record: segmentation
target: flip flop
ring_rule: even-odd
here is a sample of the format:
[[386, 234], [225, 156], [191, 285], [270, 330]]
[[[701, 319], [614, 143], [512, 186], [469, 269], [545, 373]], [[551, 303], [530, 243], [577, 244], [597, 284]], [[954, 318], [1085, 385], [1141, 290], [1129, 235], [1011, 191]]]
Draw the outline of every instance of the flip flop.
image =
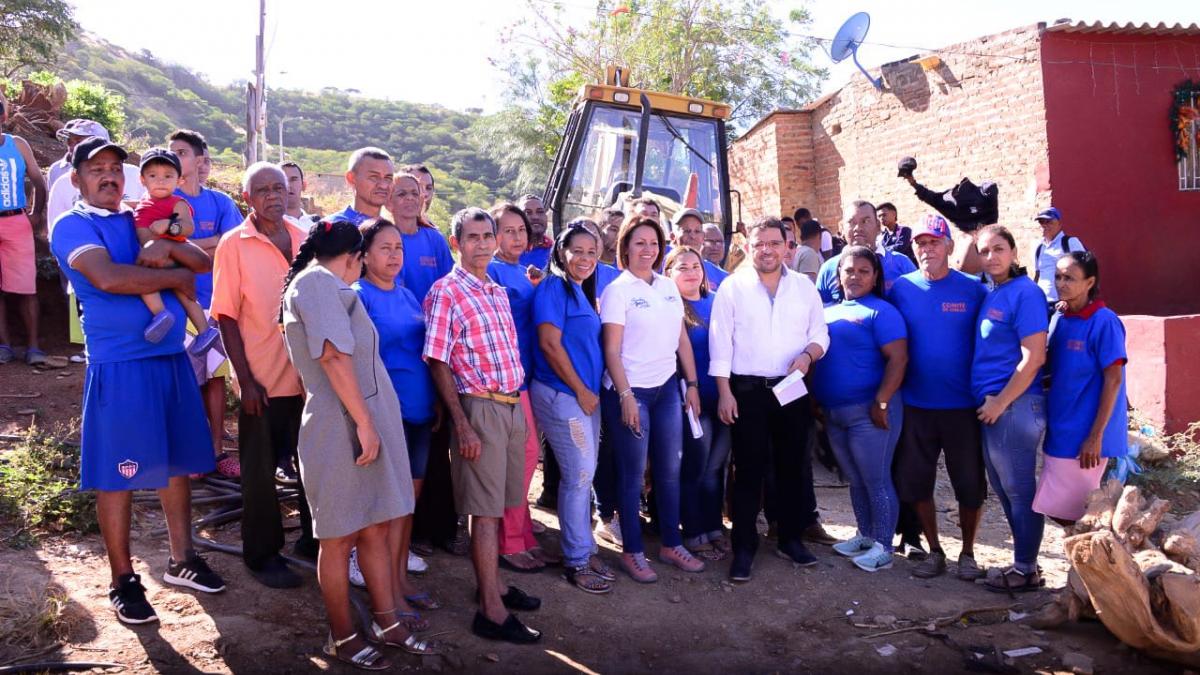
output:
[[0, 364], [5, 364], [11, 362], [15, 357], [15, 353], [11, 347], [0, 343]]
[[499, 558], [499, 565], [506, 570], [522, 574], [538, 574], [547, 566], [531, 556], [528, 556], [539, 564], [531, 568], [521, 567], [511, 562], [508, 558], [523, 554], [511, 554], [509, 555], [501, 555]]
[[440, 603], [428, 592], [423, 592], [412, 595], [405, 595], [404, 598], [408, 604], [420, 610], [427, 611], [435, 610], [441, 608]]
[[46, 365], [47, 357], [45, 352], [39, 349], [33, 348], [28, 348], [25, 355], [25, 360], [28, 365], [36, 367], [37, 366]]

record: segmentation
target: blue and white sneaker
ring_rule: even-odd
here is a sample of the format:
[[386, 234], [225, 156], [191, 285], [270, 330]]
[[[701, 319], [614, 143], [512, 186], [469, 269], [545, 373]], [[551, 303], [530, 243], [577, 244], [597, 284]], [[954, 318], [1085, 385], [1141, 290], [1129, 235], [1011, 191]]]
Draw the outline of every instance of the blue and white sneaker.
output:
[[348, 573], [349, 582], [354, 586], [361, 588], [366, 588], [366, 583], [358, 562], [357, 548], [352, 548], [349, 560]]
[[856, 536], [848, 540], [832, 545], [833, 550], [840, 555], [853, 558], [870, 550], [877, 543], [872, 538], [860, 535]]
[[861, 569], [868, 572], [876, 572], [882, 570], [891, 568], [893, 564], [893, 554], [885, 550], [882, 544], [876, 543], [867, 552], [853, 558], [852, 562]]

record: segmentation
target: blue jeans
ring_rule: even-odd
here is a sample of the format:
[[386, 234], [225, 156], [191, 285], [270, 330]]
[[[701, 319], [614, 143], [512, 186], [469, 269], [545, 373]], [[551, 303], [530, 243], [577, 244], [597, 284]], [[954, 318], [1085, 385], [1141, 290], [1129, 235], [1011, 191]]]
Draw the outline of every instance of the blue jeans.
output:
[[433, 420], [422, 423], [413, 423], [406, 421], [402, 421], [405, 435], [410, 464], [411, 473], [413, 480], [423, 480], [427, 470], [432, 440], [432, 433]]
[[[612, 436], [606, 423], [607, 415], [605, 408], [612, 403], [601, 394], [601, 426], [597, 465], [593, 482], [596, 510], [596, 514], [601, 520], [608, 521], [614, 516], [617, 507], [616, 474]], [[618, 407], [617, 417], [619, 420], [620, 414]]]
[[725, 469], [731, 446], [730, 428], [718, 419], [715, 402], [710, 406], [704, 406], [699, 420], [704, 432], [700, 439], [693, 439], [690, 426], [685, 413], [682, 425], [683, 453], [680, 472], [681, 516], [684, 537], [691, 538], [721, 530]]
[[889, 429], [880, 429], [871, 421], [870, 410], [875, 404], [871, 402], [825, 409], [826, 430], [832, 449], [843, 472], [850, 484], [850, 494], [859, 535], [872, 538], [890, 552], [899, 514], [899, 502], [891, 475], [891, 467], [903, 420], [901, 397], [897, 393], [889, 403], [887, 414]]
[[1014, 544], [1014, 561], [1020, 571], [1031, 572], [1035, 570], [1044, 528], [1044, 517], [1032, 509], [1036, 488], [1036, 462], [1044, 437], [1046, 426], [1045, 397], [1039, 393], [1026, 393], [1013, 402], [993, 425], [982, 425], [983, 455], [990, 483], [1001, 504], [1012, 531]]
[[561, 469], [561, 478], [558, 488], [557, 510], [562, 534], [561, 546], [565, 565], [576, 567], [587, 565], [594, 546], [591, 523], [591, 496], [594, 474], [596, 469], [600, 419], [600, 412], [597, 408], [590, 416], [583, 413], [575, 397], [558, 391], [534, 379], [529, 390], [536, 423], [550, 445]]
[[682, 451], [681, 423], [682, 407], [677, 377], [673, 375], [661, 386], [649, 388], [633, 388], [632, 393], [638, 405], [641, 431], [640, 439], [622, 422], [620, 400], [615, 390], [604, 388], [601, 393], [605, 428], [612, 437], [617, 480], [617, 503], [624, 551], [628, 553], [644, 552], [639, 509], [647, 458], [650, 462], [662, 545], [667, 548], [682, 545], [682, 538], [679, 530], [680, 502], [680, 471]]

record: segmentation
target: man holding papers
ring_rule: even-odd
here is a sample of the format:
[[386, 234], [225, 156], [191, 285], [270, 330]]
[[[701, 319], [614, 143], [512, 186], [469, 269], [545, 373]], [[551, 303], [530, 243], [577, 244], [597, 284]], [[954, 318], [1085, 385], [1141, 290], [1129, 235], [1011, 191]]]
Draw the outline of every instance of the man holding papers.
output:
[[733, 581], [748, 582], [758, 542], [756, 524], [767, 466], [773, 462], [779, 495], [778, 554], [801, 565], [815, 565], [817, 559], [803, 546], [802, 535], [816, 512], [811, 466], [807, 442], [812, 422], [806, 390], [793, 379], [776, 392], [773, 388], [794, 373], [807, 374], [813, 363], [822, 357], [830, 343], [821, 300], [814, 284], [805, 276], [783, 266], [786, 242], [784, 227], [779, 220], [770, 217], [751, 226], [748, 233], [753, 268], [744, 267], [723, 282], [714, 302], [710, 327], [710, 373], [716, 380], [719, 394], [718, 415], [723, 422], [732, 425], [732, 453], [735, 470], [732, 503], [732, 546], [734, 555], [729, 577]]

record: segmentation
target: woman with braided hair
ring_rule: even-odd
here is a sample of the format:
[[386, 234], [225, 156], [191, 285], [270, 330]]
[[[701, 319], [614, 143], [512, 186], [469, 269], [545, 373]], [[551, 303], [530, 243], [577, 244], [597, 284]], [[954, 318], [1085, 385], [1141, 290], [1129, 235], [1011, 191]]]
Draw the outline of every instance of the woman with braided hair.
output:
[[391, 667], [382, 654], [356, 632], [349, 600], [348, 564], [351, 549], [355, 547], [372, 603], [373, 619], [366, 638], [416, 654], [434, 653], [429, 644], [416, 638], [398, 618], [392, 584], [393, 558], [386, 539], [393, 520], [412, 514], [415, 499], [399, 401], [379, 352], [379, 336], [358, 295], [348, 284], [357, 280], [361, 274], [363, 238], [357, 227], [344, 218], [314, 223], [293, 261], [284, 284], [281, 318], [291, 360], [301, 375], [307, 394], [298, 447], [301, 474], [313, 518], [314, 536], [322, 542], [318, 559], [318, 578], [330, 623], [330, 633], [324, 649], [327, 655], [369, 671]]

